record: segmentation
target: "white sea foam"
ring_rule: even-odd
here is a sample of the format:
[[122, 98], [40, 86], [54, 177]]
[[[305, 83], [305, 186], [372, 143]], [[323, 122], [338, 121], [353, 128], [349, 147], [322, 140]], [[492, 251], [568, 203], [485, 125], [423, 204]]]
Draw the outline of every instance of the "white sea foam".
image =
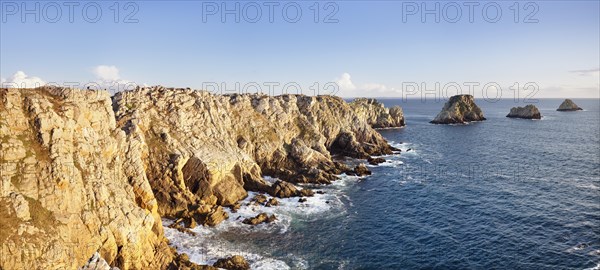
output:
[[598, 263], [595, 267], [583, 269], [586, 270], [600, 270], [600, 263]]
[[600, 190], [600, 187], [596, 185], [592, 184], [585, 184], [583, 185], [577, 185], [578, 188], [587, 189], [596, 190]]
[[[258, 193], [249, 191], [248, 197], [241, 202], [241, 206], [235, 214], [227, 207], [229, 218], [215, 227], [207, 227], [199, 226], [191, 230], [198, 235], [192, 236], [167, 227], [173, 221], [163, 220], [165, 227], [165, 235], [178, 250], [189, 255], [191, 261], [199, 264], [212, 265], [217, 259], [235, 255], [242, 255], [250, 264], [252, 269], [288, 269], [292, 267], [296, 269], [308, 269], [308, 263], [303, 259], [292, 255], [288, 256], [292, 262], [292, 266], [288, 265], [285, 261], [276, 259], [266, 254], [258, 247], [252, 247], [251, 243], [244, 245], [227, 241], [219, 234], [226, 233], [233, 233], [237, 235], [241, 235], [261, 232], [272, 233], [283, 233], [287, 232], [293, 221], [310, 221], [325, 218], [321, 213], [329, 212], [328, 217], [343, 215], [345, 211], [344, 203], [351, 204], [348, 196], [344, 194], [344, 189], [363, 178], [354, 176], [341, 175], [340, 180], [334, 181], [332, 185], [313, 188], [316, 194], [312, 197], [307, 197], [305, 202], [299, 203], [298, 197], [278, 199], [280, 205], [272, 207], [262, 205], [250, 204], [251, 199]], [[278, 219], [272, 223], [253, 226], [241, 223], [243, 219], [256, 216], [260, 213], [275, 214]], [[272, 183], [279, 179], [269, 177], [265, 177], [266, 181]]]
[[401, 155], [405, 155], [410, 154], [414, 155], [418, 154], [416, 150], [415, 151], [416, 146], [411, 143], [390, 141], [387, 143], [391, 146], [401, 150]]
[[568, 249], [567, 252], [572, 253], [576, 251], [578, 251], [586, 249], [590, 246], [589, 245], [588, 243], [581, 243], [577, 245]]
[[398, 167], [403, 164], [405, 164], [402, 161], [398, 160], [386, 160], [386, 162], [378, 164], [380, 165], [378, 166], [391, 167]]

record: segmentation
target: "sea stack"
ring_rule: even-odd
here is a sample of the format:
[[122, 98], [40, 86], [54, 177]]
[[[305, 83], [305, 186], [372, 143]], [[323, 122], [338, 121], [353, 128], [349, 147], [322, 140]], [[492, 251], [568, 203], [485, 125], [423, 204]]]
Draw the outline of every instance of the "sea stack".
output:
[[527, 105], [524, 107], [512, 107], [509, 113], [506, 117], [512, 118], [533, 119], [541, 119], [541, 114], [536, 106], [529, 104], [531, 105]]
[[557, 110], [558, 111], [572, 111], [583, 110], [583, 109], [579, 107], [570, 99], [565, 99], [562, 103]]
[[451, 97], [445, 104], [441, 112], [429, 123], [440, 124], [462, 124], [473, 121], [481, 121], [486, 120], [481, 109], [474, 103], [474, 97], [471, 95], [457, 95]]

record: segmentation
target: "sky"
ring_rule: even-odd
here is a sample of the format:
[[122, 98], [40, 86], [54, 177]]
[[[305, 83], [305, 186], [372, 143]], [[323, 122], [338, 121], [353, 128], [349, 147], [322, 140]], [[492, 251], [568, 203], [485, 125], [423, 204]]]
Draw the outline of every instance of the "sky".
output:
[[445, 97], [458, 93], [472, 93], [475, 97], [508, 98], [600, 98], [600, 1], [508, 1], [486, 2], [390, 1], [308, 1], [286, 2], [208, 1], [74, 2], [2, 1], [0, 5], [0, 75], [3, 84], [26, 86], [48, 83], [83, 88], [90, 86], [116, 91], [139, 85], [204, 89], [217, 93], [245, 92], [323, 94], [333, 94], [345, 97], [419, 97], [426, 95]]

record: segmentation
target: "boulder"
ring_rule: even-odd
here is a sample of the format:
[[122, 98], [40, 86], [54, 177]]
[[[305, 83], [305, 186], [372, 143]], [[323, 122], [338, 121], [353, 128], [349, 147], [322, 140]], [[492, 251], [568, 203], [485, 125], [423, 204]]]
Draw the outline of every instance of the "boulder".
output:
[[189, 256], [186, 254], [178, 254], [174, 259], [170, 265], [165, 269], [170, 270], [218, 270], [218, 268], [212, 266], [200, 265], [193, 263], [189, 260]]
[[240, 209], [241, 205], [239, 202], [236, 203], [230, 206], [231, 211], [234, 213], [235, 213]]
[[311, 190], [306, 188], [302, 188], [304, 189], [300, 190], [299, 196], [310, 197], [314, 196], [314, 192]]
[[475, 104], [473, 95], [457, 95], [451, 97], [445, 104], [441, 112], [429, 123], [440, 124], [462, 124], [473, 121], [481, 121], [486, 120], [481, 109]]
[[534, 119], [541, 119], [541, 114], [536, 106], [534, 105], [529, 104], [524, 107], [512, 107], [509, 113], [506, 117], [513, 118]]
[[278, 179], [271, 187], [269, 194], [276, 197], [281, 198], [286, 198], [290, 197], [299, 196], [300, 192], [293, 184], [279, 180]]
[[387, 161], [383, 158], [375, 158], [369, 157], [367, 160], [368, 163], [372, 165], [378, 165], [378, 164], [386, 162]]
[[217, 260], [218, 261], [213, 264], [214, 267], [221, 268], [229, 270], [247, 270], [251, 269], [249, 264], [242, 256], [238, 255], [234, 255], [234, 256]]
[[362, 176], [371, 175], [371, 171], [365, 166], [367, 165], [360, 163], [362, 164], [357, 165], [354, 169], [354, 171], [355, 175], [360, 176]]
[[254, 217], [248, 218], [247, 218], [242, 221], [242, 223], [250, 225], [257, 225], [263, 223], [270, 223], [276, 220], [276, 216], [274, 214], [270, 216], [268, 214], [264, 213], [261, 213]]
[[251, 202], [253, 202], [257, 204], [261, 204], [261, 205], [267, 202], [267, 197], [265, 195], [261, 194], [258, 194], [253, 197], [255, 198], [252, 198]]
[[279, 205], [279, 201], [275, 198], [270, 198], [265, 205], [266, 206], [268, 207], [275, 206]]
[[224, 210], [222, 206], [216, 206], [212, 211], [207, 214], [205, 219], [203, 223], [205, 225], [211, 226], [215, 226], [217, 225], [228, 218], [228, 214]]
[[561, 104], [557, 110], [558, 111], [571, 111], [584, 110], [578, 106], [570, 99], [565, 99]]

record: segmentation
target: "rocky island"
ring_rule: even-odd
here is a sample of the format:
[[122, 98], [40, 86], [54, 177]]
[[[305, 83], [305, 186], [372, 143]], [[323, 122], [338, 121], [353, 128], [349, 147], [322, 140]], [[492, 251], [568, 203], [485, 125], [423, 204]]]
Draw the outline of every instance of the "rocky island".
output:
[[468, 122], [477, 121], [481, 121], [486, 120], [481, 109], [475, 104], [473, 95], [455, 95], [450, 98], [445, 104], [441, 111], [430, 123], [439, 124], [463, 124]]
[[535, 105], [530, 104], [523, 107], [512, 107], [509, 113], [509, 114], [505, 116], [511, 118], [534, 119], [541, 119], [541, 114], [538, 109]]
[[584, 110], [578, 106], [570, 99], [565, 99], [561, 104], [557, 110], [558, 111], [573, 111]]
[[[371, 126], [388, 127], [404, 125], [401, 109], [388, 110], [374, 101], [352, 105], [337, 97], [293, 95], [271, 96], [256, 94], [217, 95], [202, 91], [157, 87], [140, 88], [111, 96], [105, 91], [81, 90], [53, 87], [33, 89], [0, 89], [0, 219], [3, 223], [0, 227], [0, 269], [76, 269], [83, 266], [103, 265], [125, 269], [211, 269], [212, 265], [201, 267], [191, 263], [185, 254], [177, 254], [164, 236], [161, 218], [165, 217], [191, 224], [213, 226], [228, 218], [222, 207], [235, 208], [238, 202], [248, 196], [248, 191], [256, 191], [278, 197], [311, 196], [312, 190], [299, 190], [289, 183], [308, 183], [327, 184], [337, 179], [340, 173], [365, 174], [363, 164], [353, 169], [333, 157], [344, 156], [360, 159], [372, 159], [372, 155], [392, 154], [395, 149]], [[218, 266], [245, 264], [238, 258], [220, 260]], [[262, 176], [278, 177], [280, 181], [270, 185]], [[268, 200], [275, 208], [276, 200]]]

